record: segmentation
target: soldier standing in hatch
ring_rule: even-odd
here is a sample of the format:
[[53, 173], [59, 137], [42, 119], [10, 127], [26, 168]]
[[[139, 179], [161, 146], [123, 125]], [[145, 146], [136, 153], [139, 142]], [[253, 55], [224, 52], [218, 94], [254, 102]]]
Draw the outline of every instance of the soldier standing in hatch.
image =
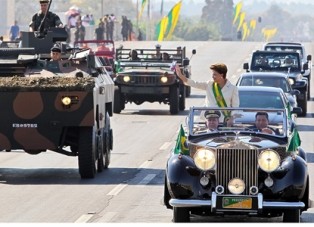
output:
[[41, 31], [46, 32], [52, 27], [63, 27], [63, 25], [59, 17], [59, 16], [52, 12], [48, 11], [48, 6], [49, 0], [39, 0], [40, 5], [41, 9], [38, 13], [34, 14], [30, 23], [29, 26], [31, 32], [38, 31], [40, 25], [47, 12], [47, 15], [45, 21], [42, 26], [43, 26]]

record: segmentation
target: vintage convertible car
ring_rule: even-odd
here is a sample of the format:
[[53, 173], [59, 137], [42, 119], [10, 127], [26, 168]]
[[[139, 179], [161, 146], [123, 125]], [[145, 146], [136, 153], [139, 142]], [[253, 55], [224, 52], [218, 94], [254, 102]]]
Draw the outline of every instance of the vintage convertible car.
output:
[[283, 216], [283, 222], [300, 222], [300, 213], [309, 207], [309, 177], [305, 151], [300, 146], [293, 150], [288, 150], [289, 145], [294, 142], [294, 123], [288, 120], [286, 109], [267, 109], [269, 120], [269, 125], [276, 133], [270, 134], [259, 132], [252, 129], [255, 122], [256, 112], [265, 111], [265, 109], [239, 108], [227, 108], [223, 109], [211, 108], [222, 113], [231, 113], [233, 120], [232, 125], [226, 126], [221, 119], [217, 130], [212, 131], [207, 129], [204, 116], [208, 108], [204, 107], [191, 107], [186, 129], [181, 126], [176, 145], [167, 162], [164, 189], [164, 204], [169, 209], [173, 209], [173, 222], [190, 222], [190, 215], [244, 215], [260, 217], [274, 217]]

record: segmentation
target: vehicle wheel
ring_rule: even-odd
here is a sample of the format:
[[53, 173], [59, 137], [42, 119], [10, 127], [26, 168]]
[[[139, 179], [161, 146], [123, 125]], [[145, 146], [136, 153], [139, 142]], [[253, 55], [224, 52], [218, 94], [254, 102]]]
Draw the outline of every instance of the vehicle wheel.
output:
[[303, 197], [301, 201], [305, 204], [305, 206], [303, 209], [302, 208], [300, 212], [302, 215], [302, 212], [307, 210], [311, 205], [311, 202], [309, 198], [309, 176], [307, 176], [307, 180], [306, 187]]
[[169, 203], [169, 202], [171, 198], [170, 194], [168, 189], [166, 176], [163, 178], [165, 179], [164, 182], [164, 196], [163, 201], [164, 199], [164, 204], [168, 209], [172, 209], [172, 207]]
[[105, 150], [103, 149], [105, 149], [104, 144], [105, 136], [103, 132], [103, 135], [98, 137], [97, 143], [98, 155], [97, 166], [97, 170], [98, 172], [102, 172], [104, 168], [105, 159], [104, 158], [104, 154]]
[[298, 106], [302, 108], [302, 114], [301, 112], [300, 116], [305, 117], [307, 113], [307, 95], [306, 93], [304, 97], [306, 98], [303, 100], [298, 100]]
[[185, 110], [185, 106], [186, 94], [185, 86], [183, 85], [184, 84], [180, 85], [180, 90], [179, 105], [179, 110], [181, 111]]
[[293, 209], [289, 210], [285, 210], [283, 216], [283, 222], [298, 223], [300, 222], [300, 210], [298, 209]]
[[[183, 86], [185, 87], [186, 97], [190, 97], [191, 93], [191, 87], [189, 86]], [[192, 77], [191, 76], [190, 77], [189, 72], [187, 69], [185, 72], [185, 76], [188, 78]]]
[[113, 112], [118, 114], [121, 113], [122, 108], [121, 107], [122, 105], [121, 100], [122, 102], [121, 97], [122, 93], [121, 95], [119, 88], [117, 86], [114, 91], [114, 105]]
[[92, 127], [82, 127], [79, 132], [78, 145], [78, 154], [79, 172], [81, 176], [81, 178], [94, 178], [96, 171], [96, 159], [95, 154], [96, 144], [95, 133]]
[[310, 100], [311, 96], [310, 91], [310, 86], [311, 88], [310, 83], [310, 79], [308, 82], [308, 87], [307, 96], [307, 100]]
[[191, 93], [191, 87], [189, 86], [185, 86], [186, 88], [186, 97], [190, 97]]
[[114, 130], [110, 129], [109, 134], [109, 149], [112, 150], [113, 150], [113, 131]]
[[106, 124], [105, 122], [106, 127], [103, 131], [104, 138], [103, 143], [104, 151], [103, 156], [104, 154], [104, 168], [107, 169], [110, 163], [111, 155], [111, 151], [113, 147], [113, 135], [112, 130], [110, 124], [110, 117], [107, 113], [106, 118]]
[[190, 222], [190, 213], [188, 209], [187, 208], [175, 207], [173, 209], [173, 222], [178, 223], [186, 222]]
[[170, 113], [173, 114], [177, 114], [179, 111], [179, 90], [176, 85], [170, 87], [170, 95], [169, 99], [170, 103]]
[[103, 147], [104, 145], [104, 160], [103, 158], [104, 162], [104, 168], [107, 169], [110, 163], [111, 154], [110, 145], [110, 141], [109, 137], [110, 137], [109, 133], [103, 133], [105, 134], [105, 138], [103, 142], [104, 142]]

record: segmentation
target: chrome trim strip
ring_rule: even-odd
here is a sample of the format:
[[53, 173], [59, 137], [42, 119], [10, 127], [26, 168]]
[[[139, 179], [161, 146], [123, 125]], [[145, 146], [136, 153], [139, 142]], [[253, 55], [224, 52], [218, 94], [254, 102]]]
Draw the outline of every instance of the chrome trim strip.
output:
[[264, 200], [263, 204], [263, 208], [269, 208], [267, 209], [273, 208], [275, 209], [280, 208], [286, 208], [290, 209], [303, 208], [305, 207], [305, 204], [302, 202], [265, 202]]
[[[211, 206], [215, 211], [216, 205], [216, 196], [212, 196], [213, 200], [208, 200], [184, 199], [170, 199], [169, 204], [173, 207], [192, 207]], [[263, 196], [258, 196], [258, 208], [259, 210], [266, 209], [276, 209], [280, 208], [285, 209], [294, 209], [298, 208], [300, 209], [306, 206], [303, 202], [268, 202], [266, 201], [262, 202], [261, 197]]]
[[192, 200], [186, 199], [188, 200], [180, 199], [170, 199], [169, 204], [173, 207], [195, 207], [206, 206], [210, 206], [212, 205], [212, 201], [210, 200]]

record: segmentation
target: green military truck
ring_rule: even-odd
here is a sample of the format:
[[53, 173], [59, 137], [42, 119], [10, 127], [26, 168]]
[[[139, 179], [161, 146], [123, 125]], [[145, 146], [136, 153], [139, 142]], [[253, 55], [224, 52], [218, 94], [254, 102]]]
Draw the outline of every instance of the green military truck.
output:
[[97, 57], [90, 53], [90, 49], [72, 51], [63, 55], [64, 59], [58, 62], [50, 61], [48, 52], [55, 41], [65, 41], [67, 35], [61, 29], [53, 32], [49, 31], [45, 38], [37, 39], [33, 33], [24, 32], [22, 48], [0, 48], [0, 151], [22, 150], [30, 154], [39, 154], [48, 150], [65, 155], [78, 157], [78, 165], [81, 178], [93, 178], [96, 174], [109, 166], [110, 160], [110, 154], [113, 147], [113, 137], [110, 119], [112, 112], [114, 89], [114, 83]]
[[[145, 102], [157, 102], [169, 105], [170, 114], [177, 114], [181, 111], [185, 110], [185, 100], [190, 94], [190, 87], [184, 85], [182, 81], [176, 76], [174, 69], [174, 65], [177, 64], [180, 66], [182, 72], [186, 77], [191, 78], [191, 72], [190, 59], [186, 57], [186, 49], [185, 47], [163, 49], [130, 49], [121, 47], [116, 50], [116, 69], [114, 80], [115, 85], [114, 106], [114, 113], [121, 113], [121, 111], [125, 109], [125, 103], [135, 103], [136, 105], [140, 105]], [[192, 50], [192, 54], [196, 54], [196, 50]]]

